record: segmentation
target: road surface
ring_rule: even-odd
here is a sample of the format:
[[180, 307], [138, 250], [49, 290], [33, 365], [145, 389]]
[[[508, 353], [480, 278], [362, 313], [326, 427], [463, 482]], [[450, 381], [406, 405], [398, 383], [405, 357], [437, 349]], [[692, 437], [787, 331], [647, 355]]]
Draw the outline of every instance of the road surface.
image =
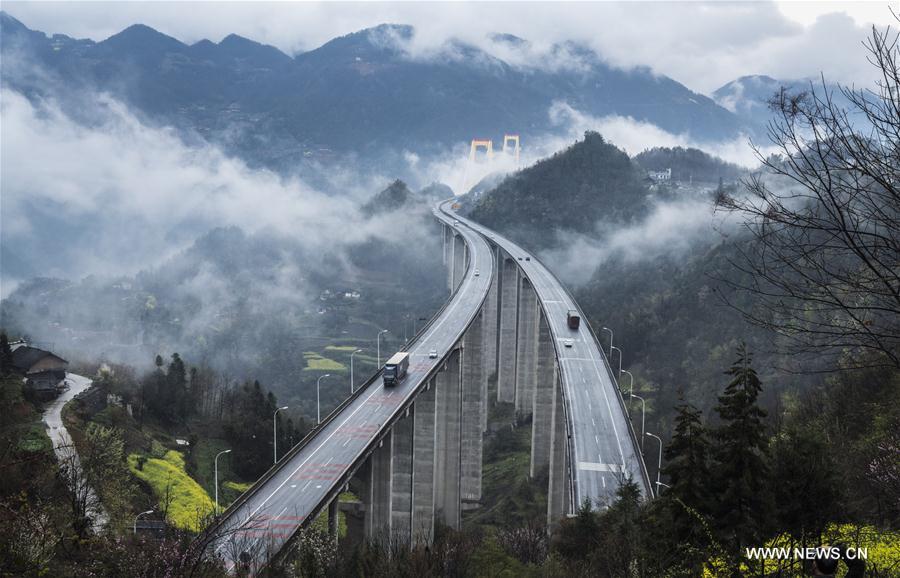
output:
[[[229, 567], [234, 567], [243, 554], [245, 561], [257, 566], [269, 559], [269, 552], [276, 552], [307, 518], [337, 490], [342, 477], [364, 458], [368, 449], [385, 430], [385, 426], [407, 406], [443, 361], [444, 355], [458, 343], [485, 300], [493, 273], [493, 257], [486, 240], [464, 226], [455, 228], [464, 236], [471, 251], [470, 265], [459, 288], [439, 315], [408, 348], [411, 356], [407, 377], [400, 384], [388, 389], [378, 379], [364, 386], [358, 396], [324, 426], [321, 431], [304, 446], [283, 458], [281, 467], [270, 477], [255, 485], [242, 503], [226, 512], [216, 532], [224, 537], [214, 544], [214, 550]], [[435, 209], [435, 215], [449, 226], [453, 226], [453, 219]], [[437, 349], [438, 359], [429, 359], [430, 349]], [[474, 275], [475, 268], [480, 270], [480, 275]]]
[[[460, 216], [455, 216], [458, 220], [487, 237], [514, 258], [531, 282], [546, 314], [554, 340], [561, 369], [570, 427], [574, 457], [571, 464], [575, 480], [575, 508], [587, 497], [596, 505], [608, 505], [614, 501], [617, 488], [624, 476], [629, 476], [638, 483], [645, 497], [650, 495], [650, 487], [640, 455], [635, 449], [628, 418], [622, 407], [617, 388], [610, 375], [604, 355], [586, 323], [582, 322], [578, 331], [569, 330], [567, 322], [567, 312], [571, 309], [580, 309], [555, 276], [530, 253], [498, 233]], [[571, 348], [565, 347], [564, 341], [570, 339], [574, 340]]]
[[[93, 381], [86, 377], [71, 373], [66, 373], [66, 379], [67, 389], [58, 397], [47, 404], [43, 410], [42, 417], [52, 443], [54, 451], [61, 466], [66, 467], [70, 464], [75, 468], [81, 469], [80, 460], [72, 439], [63, 423], [61, 414], [64, 406], [79, 394], [91, 387]], [[85, 485], [82, 490], [88, 493], [87, 503], [91, 505], [88, 513], [92, 518], [94, 531], [98, 532], [104, 528], [108, 521], [108, 517], [102, 507], [95, 491], [89, 486]], [[83, 475], [75, 475], [75, 479], [80, 483], [85, 483]]]

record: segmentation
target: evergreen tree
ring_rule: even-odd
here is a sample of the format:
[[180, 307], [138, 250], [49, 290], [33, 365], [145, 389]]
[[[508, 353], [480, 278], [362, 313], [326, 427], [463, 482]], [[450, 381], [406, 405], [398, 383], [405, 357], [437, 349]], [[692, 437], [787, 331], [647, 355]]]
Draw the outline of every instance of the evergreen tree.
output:
[[184, 410], [184, 399], [186, 396], [187, 375], [185, 365], [177, 352], [173, 354], [166, 374], [164, 400], [165, 398], [165, 410], [170, 419], [175, 420], [186, 417]]
[[818, 544], [818, 539], [830, 521], [837, 519], [840, 498], [839, 483], [836, 473], [836, 467], [823, 435], [809, 428], [792, 427], [775, 438], [772, 444], [771, 459], [774, 479], [778, 481], [773, 492], [779, 529], [788, 533], [804, 547]]
[[756, 404], [762, 387], [760, 380], [751, 365], [752, 357], [742, 343], [738, 348], [736, 361], [725, 374], [733, 377], [718, 400], [716, 410], [723, 424], [716, 430], [715, 469], [718, 480], [717, 526], [723, 540], [735, 557], [731, 560], [733, 575], [739, 575], [739, 562], [745, 547], [759, 544], [764, 535], [768, 501], [766, 450], [767, 439], [763, 420], [767, 414]]
[[710, 512], [710, 495], [709, 442], [706, 428], [702, 422], [702, 412], [694, 406], [683, 401], [676, 408], [673, 436], [665, 451], [666, 465], [662, 471], [669, 479], [670, 488], [664, 495], [672, 526], [671, 536], [677, 537], [678, 543], [676, 547], [680, 564], [694, 572], [702, 572], [709, 539], [703, 520]]
[[12, 352], [5, 332], [0, 332], [0, 376], [7, 376], [13, 372], [13, 361]]

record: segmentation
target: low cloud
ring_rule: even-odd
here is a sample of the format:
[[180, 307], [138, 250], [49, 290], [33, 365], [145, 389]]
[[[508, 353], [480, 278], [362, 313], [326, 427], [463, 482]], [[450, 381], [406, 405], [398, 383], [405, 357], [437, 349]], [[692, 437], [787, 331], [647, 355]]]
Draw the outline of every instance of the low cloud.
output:
[[[580, 112], [564, 102], [557, 102], [550, 108], [549, 113], [552, 121], [562, 127], [572, 137], [577, 137], [587, 130], [592, 130], [600, 133], [610, 142], [623, 149], [632, 156], [652, 147], [689, 147], [696, 148], [735, 164], [749, 168], [756, 168], [759, 163], [754, 151], [749, 145], [749, 137], [744, 135], [725, 141], [704, 141], [695, 139], [688, 134], [673, 134], [651, 123], [640, 121], [630, 117], [615, 115], [596, 117]], [[764, 155], [769, 149], [763, 147], [762, 151]]]
[[709, 243], [721, 238], [722, 231], [729, 230], [735, 222], [732, 216], [715, 213], [712, 200], [708, 198], [687, 198], [668, 202], [662, 201], [656, 202], [643, 220], [633, 225], [617, 226], [610, 224], [598, 225], [596, 235], [586, 235], [567, 232], [559, 234], [560, 247], [545, 252], [541, 255], [544, 262], [553, 263], [553, 270], [568, 282], [579, 284], [588, 281], [597, 269], [612, 258], [629, 263], [639, 263], [662, 257], [675, 257], [683, 254], [701, 243]]
[[[2, 239], [8, 250], [20, 260], [31, 261], [39, 273], [79, 278], [88, 274], [128, 274], [161, 261], [181, 250], [211, 228], [233, 225], [251, 233], [263, 230], [291, 237], [303, 245], [311, 255], [340, 252], [341, 248], [374, 236], [389, 237], [389, 226], [382, 221], [363, 219], [358, 210], [359, 198], [355, 195], [331, 196], [314, 189], [298, 178], [285, 178], [269, 171], [252, 169], [207, 143], [187, 145], [172, 129], [146, 126], [122, 104], [106, 96], [97, 95], [97, 122], [87, 125], [74, 121], [52, 102], [34, 103], [15, 91], [3, 89], [0, 116], [2, 123]], [[334, 183], [343, 182], [340, 174], [333, 175]]]

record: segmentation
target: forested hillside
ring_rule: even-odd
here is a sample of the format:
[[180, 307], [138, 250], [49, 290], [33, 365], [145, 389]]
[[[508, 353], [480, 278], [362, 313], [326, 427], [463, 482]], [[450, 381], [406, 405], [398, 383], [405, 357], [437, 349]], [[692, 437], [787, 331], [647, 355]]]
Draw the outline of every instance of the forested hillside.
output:
[[[633, 373], [635, 398], [628, 399], [630, 378], [619, 375], [633, 422], [639, 429], [646, 399], [646, 430], [661, 435], [662, 443], [644, 454], [654, 479], [656, 451], [664, 452], [659, 501], [641, 506], [632, 487], [622, 485], [617, 505], [598, 515], [586, 503], [576, 518], [566, 521], [550, 548], [579, 561], [573, 566], [585, 575], [659, 575], [799, 575], [813, 568], [794, 559], [762, 561], [747, 554], [746, 546], [832, 544], [840, 551], [847, 576], [895, 576], [900, 566], [895, 552], [900, 524], [900, 416], [897, 412], [900, 329], [896, 296], [897, 222], [890, 207], [896, 203], [897, 165], [887, 160], [896, 148], [896, 122], [881, 122], [882, 140], [862, 139], [841, 106], [817, 94], [784, 95], [774, 110], [781, 122], [771, 136], [782, 155], [761, 158], [762, 171], [735, 184], [713, 184], [689, 206], [675, 196], [646, 197], [611, 224], [596, 213], [596, 205], [622, 204], [627, 198], [598, 194], [587, 201], [573, 188], [563, 190], [578, 201], [557, 198], [558, 203], [612, 229], [611, 240], [598, 229], [564, 253], [552, 234], [565, 226], [556, 221], [539, 235], [523, 236], [520, 223], [535, 223], [544, 216], [534, 199], [540, 173], [524, 170], [486, 194], [471, 214], [543, 254], [550, 269], [561, 268], [560, 254], [594, 271], [589, 280], [572, 288], [595, 330], [611, 328], [616, 346], [622, 350], [622, 368]], [[675, 181], [700, 173], [711, 182], [741, 176], [735, 168], [695, 151], [655, 148], [638, 155], [647, 170], [673, 169]], [[604, 251], [620, 232], [637, 247], [650, 235], [667, 235], [673, 223], [657, 218], [660, 208], [683, 203], [694, 210], [669, 212], [690, 242], [671, 251]], [[615, 179], [604, 165], [575, 168], [568, 161], [592, 162], [590, 155], [566, 158], [578, 145], [546, 162], [545, 172], [591, 174], [601, 183]], [[862, 96], [850, 106], [868, 119], [891, 117], [892, 88], [885, 87], [877, 98]], [[870, 46], [885, 74], [897, 79], [896, 47], [875, 31]], [[793, 135], [808, 126], [820, 126], [823, 133], [809, 149]], [[860, 563], [846, 553], [854, 547], [869, 547], [869, 559]], [[828, 576], [839, 564], [816, 561], [816, 570]], [[826, 145], [831, 152], [808, 162], [810, 151]], [[608, 332], [600, 338], [609, 351]], [[594, 228], [582, 221], [580, 232]]]
[[671, 178], [676, 181], [691, 182], [717, 183], [721, 180], [728, 181], [733, 181], [744, 175], [748, 171], [739, 166], [722, 160], [696, 148], [672, 147], [655, 147], [645, 150], [635, 156], [634, 160], [644, 169], [648, 171], [664, 171], [671, 169]]
[[498, 229], [533, 248], [545, 248], [555, 244], [557, 231], [566, 230], [587, 233], [592, 232], [599, 223], [619, 223], [633, 220], [646, 210], [648, 193], [639, 170], [626, 153], [604, 139], [598, 132], [587, 132], [583, 139], [567, 149], [509, 176], [493, 189], [484, 195], [471, 212], [471, 217], [490, 227]]

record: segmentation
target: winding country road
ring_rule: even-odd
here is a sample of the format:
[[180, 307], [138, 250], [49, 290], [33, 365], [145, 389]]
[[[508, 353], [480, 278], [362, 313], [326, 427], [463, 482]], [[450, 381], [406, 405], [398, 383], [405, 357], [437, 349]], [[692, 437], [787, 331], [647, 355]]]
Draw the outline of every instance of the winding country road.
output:
[[[53, 448], [61, 467], [66, 465], [71, 460], [76, 468], [80, 468], [80, 460], [71, 437], [63, 422], [61, 413], [65, 405], [79, 394], [91, 387], [93, 381], [86, 377], [67, 372], [65, 381], [68, 387], [61, 395], [47, 404], [43, 410], [42, 419], [45, 423]], [[89, 493], [88, 503], [96, 505], [88, 512], [93, 522], [93, 528], [96, 533], [101, 530], [108, 524], [108, 516], [102, 508], [96, 494], [92, 488], [86, 486], [83, 490]], [[83, 480], [83, 476], [77, 476], [78, 480]]]

